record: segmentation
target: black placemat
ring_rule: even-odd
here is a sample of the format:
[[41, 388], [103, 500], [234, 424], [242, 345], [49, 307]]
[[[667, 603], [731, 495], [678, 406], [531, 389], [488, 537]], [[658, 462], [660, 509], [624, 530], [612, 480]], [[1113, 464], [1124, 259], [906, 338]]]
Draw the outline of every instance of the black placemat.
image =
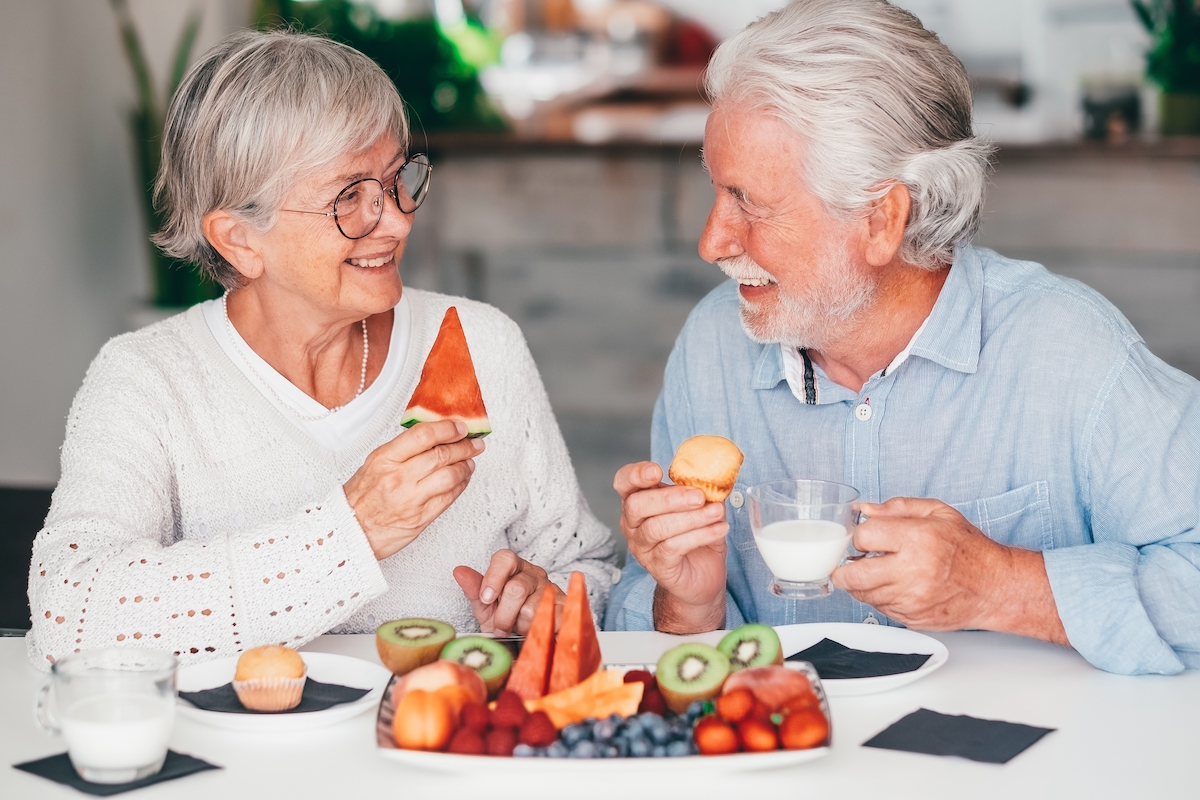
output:
[[179, 697], [187, 701], [192, 705], [203, 710], [228, 713], [256, 714], [275, 713], [302, 713], [322, 710], [338, 705], [356, 701], [369, 693], [371, 689], [363, 689], [323, 683], [307, 678], [304, 688], [301, 701], [295, 708], [279, 712], [263, 712], [247, 709], [240, 701], [231, 683], [215, 688], [194, 692], [178, 692]]
[[91, 783], [82, 779], [75, 770], [66, 753], [24, 763], [13, 765], [17, 769], [69, 786], [85, 793], [97, 796], [110, 796], [146, 786], [183, 777], [198, 772], [222, 768], [191, 756], [168, 750], [162, 769], [155, 775], [131, 782], [120, 784], [105, 784]]
[[866, 678], [900, 674], [917, 670], [932, 656], [928, 654], [913, 654], [868, 652], [847, 647], [835, 641], [826, 638], [805, 650], [788, 657], [787, 661], [806, 661], [812, 663], [822, 679]]
[[986, 763], [1006, 763], [1055, 729], [1038, 727], [1002, 721], [980, 719], [964, 715], [946, 715], [923, 708], [904, 717], [864, 743], [863, 746], [937, 755], [957, 756]]

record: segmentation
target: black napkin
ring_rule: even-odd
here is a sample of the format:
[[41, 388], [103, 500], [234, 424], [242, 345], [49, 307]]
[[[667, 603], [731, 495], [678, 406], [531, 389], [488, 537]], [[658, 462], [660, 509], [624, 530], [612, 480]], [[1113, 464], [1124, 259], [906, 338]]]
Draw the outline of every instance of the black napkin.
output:
[[304, 687], [301, 701], [296, 707], [280, 712], [261, 712], [248, 709], [240, 702], [231, 683], [215, 688], [194, 692], [178, 692], [179, 697], [184, 699], [194, 706], [203, 710], [218, 712], [250, 714], [271, 713], [301, 713], [323, 710], [337, 705], [356, 701], [369, 693], [372, 689], [360, 689], [334, 684], [324, 684], [308, 678]]
[[1032, 745], [1054, 729], [1037, 727], [994, 720], [985, 720], [963, 715], [958, 716], [942, 714], [922, 708], [899, 720], [863, 744], [863, 746], [937, 755], [951, 755], [988, 763], [1005, 763]]
[[69, 786], [85, 793], [97, 796], [110, 796], [146, 786], [183, 777], [198, 772], [222, 768], [191, 756], [168, 750], [163, 767], [158, 774], [131, 782], [120, 784], [105, 784], [91, 783], [82, 779], [75, 770], [66, 753], [20, 764], [12, 765], [17, 769]]
[[931, 654], [909, 654], [870, 652], [849, 648], [835, 641], [826, 638], [805, 650], [788, 657], [787, 661], [806, 661], [812, 663], [817, 672], [822, 679], [864, 678], [900, 674], [917, 670], [930, 658]]

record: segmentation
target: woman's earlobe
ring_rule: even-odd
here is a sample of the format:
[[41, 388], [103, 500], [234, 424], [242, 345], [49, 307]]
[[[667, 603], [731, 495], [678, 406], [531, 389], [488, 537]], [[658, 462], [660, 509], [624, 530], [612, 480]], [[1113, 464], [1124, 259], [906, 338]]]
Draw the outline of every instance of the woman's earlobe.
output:
[[264, 267], [263, 262], [251, 239], [247, 225], [244, 221], [225, 210], [214, 210], [202, 217], [202, 227], [205, 237], [217, 252], [247, 280], [254, 280], [262, 274]]

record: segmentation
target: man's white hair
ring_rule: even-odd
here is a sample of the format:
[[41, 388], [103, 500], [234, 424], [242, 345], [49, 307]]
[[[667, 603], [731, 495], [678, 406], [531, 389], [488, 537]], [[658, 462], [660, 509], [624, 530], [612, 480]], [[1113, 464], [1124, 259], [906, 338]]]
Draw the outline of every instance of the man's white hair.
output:
[[948, 48], [913, 15], [882, 0], [798, 0], [752, 24], [717, 48], [706, 73], [706, 88], [713, 104], [746, 105], [777, 117], [804, 138], [807, 147], [800, 177], [833, 216], [843, 219], [860, 217], [897, 182], [909, 188], [912, 204], [899, 257], [919, 267], [935, 269], [952, 262], [956, 246], [969, 240], [978, 229], [992, 146], [973, 134], [971, 92], [964, 67]]

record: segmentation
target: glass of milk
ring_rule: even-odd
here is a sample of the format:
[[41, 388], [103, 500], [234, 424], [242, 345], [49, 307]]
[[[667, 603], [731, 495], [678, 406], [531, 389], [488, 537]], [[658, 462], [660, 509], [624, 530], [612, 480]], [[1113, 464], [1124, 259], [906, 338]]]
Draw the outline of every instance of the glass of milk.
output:
[[760, 554], [773, 575], [768, 587], [773, 594], [788, 599], [812, 599], [827, 596], [832, 590], [830, 575], [845, 559], [859, 515], [854, 506], [859, 497], [858, 491], [848, 485], [818, 480], [780, 480], [752, 486], [748, 490], [751, 528]]
[[174, 720], [176, 697], [176, 658], [158, 651], [128, 648], [81, 651], [58, 660], [52, 667], [50, 683], [40, 689], [37, 700], [36, 719], [41, 727], [64, 738], [71, 763], [85, 781], [106, 784], [126, 783], [156, 774], [162, 768]]

